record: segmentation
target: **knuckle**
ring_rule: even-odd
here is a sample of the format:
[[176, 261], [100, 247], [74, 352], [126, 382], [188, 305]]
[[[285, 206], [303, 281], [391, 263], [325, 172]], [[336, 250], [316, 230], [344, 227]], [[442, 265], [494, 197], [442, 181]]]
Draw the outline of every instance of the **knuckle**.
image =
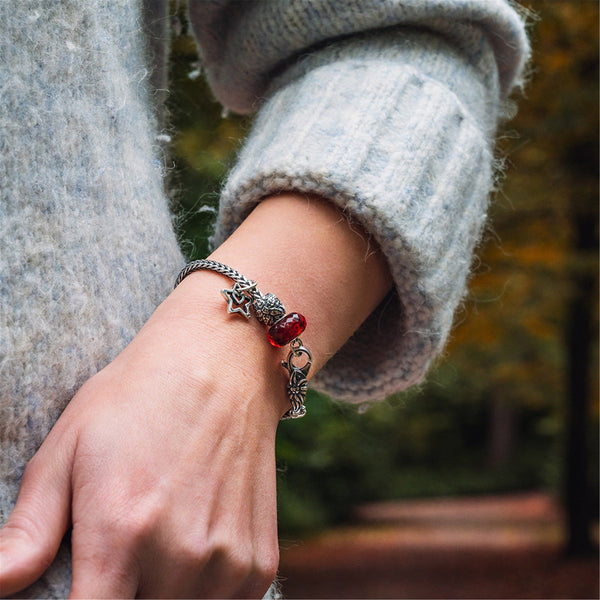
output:
[[160, 516], [154, 506], [146, 502], [127, 502], [122, 500], [112, 505], [112, 509], [107, 510], [104, 520], [106, 533], [116, 542], [131, 550], [135, 550], [144, 546], [152, 537], [157, 528], [160, 521]]
[[248, 579], [248, 585], [255, 589], [261, 589], [265, 590], [269, 587], [276, 577], [279, 564], [279, 553], [277, 548], [273, 551], [263, 551], [255, 558], [252, 571]]
[[228, 579], [239, 583], [245, 581], [252, 573], [254, 564], [252, 546], [240, 540], [235, 541], [225, 538], [213, 544], [212, 551], [212, 559], [222, 564], [226, 568], [228, 575]]
[[232, 571], [234, 577], [239, 580], [243, 580], [250, 576], [253, 572], [254, 564], [251, 553], [247, 552], [241, 552], [230, 556], [229, 562], [231, 571]]
[[191, 538], [187, 538], [180, 540], [176, 551], [178, 559], [183, 565], [193, 570], [198, 570], [208, 563], [212, 554], [208, 544], [196, 540]]
[[257, 562], [257, 573], [262, 582], [268, 585], [275, 579], [279, 566], [279, 552], [278, 548], [275, 548], [268, 552], [264, 552], [259, 558]]

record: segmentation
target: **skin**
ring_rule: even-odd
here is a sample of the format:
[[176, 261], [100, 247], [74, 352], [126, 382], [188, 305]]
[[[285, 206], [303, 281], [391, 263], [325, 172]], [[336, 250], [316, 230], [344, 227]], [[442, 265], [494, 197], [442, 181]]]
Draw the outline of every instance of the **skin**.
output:
[[[71, 598], [198, 597], [262, 597], [275, 577], [278, 563], [274, 440], [279, 419], [290, 405], [285, 392], [286, 374], [279, 362], [287, 356], [287, 349], [275, 349], [266, 341], [266, 328], [256, 320], [228, 314], [220, 290], [232, 284], [221, 275], [204, 271], [189, 275], [158, 308], [131, 343], [113, 362], [89, 380], [77, 393], [27, 467], [14, 511], [0, 533], [0, 594], [10, 595], [34, 582], [53, 560], [65, 531], [72, 525], [73, 580]], [[349, 224], [338, 209], [320, 198], [287, 192], [263, 200], [235, 233], [211, 256], [259, 282], [260, 291], [276, 293], [288, 310], [303, 313], [309, 324], [301, 339], [313, 354], [312, 376], [334, 354], [392, 287], [384, 257], [356, 224]]]

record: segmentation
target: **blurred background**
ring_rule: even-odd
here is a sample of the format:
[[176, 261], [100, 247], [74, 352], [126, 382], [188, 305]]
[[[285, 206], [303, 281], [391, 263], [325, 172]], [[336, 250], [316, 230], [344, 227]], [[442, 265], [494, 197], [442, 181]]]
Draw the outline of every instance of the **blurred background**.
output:
[[[309, 392], [307, 416], [300, 422], [282, 422], [278, 436], [278, 494], [284, 590], [286, 597], [598, 597], [597, 545], [598, 541], [598, 5], [597, 0], [542, 0], [523, 3], [534, 11], [530, 27], [534, 53], [529, 86], [514, 108], [515, 116], [500, 132], [497, 155], [505, 165], [500, 190], [494, 194], [488, 227], [477, 254], [469, 295], [457, 316], [448, 348], [423, 385], [372, 407], [349, 407]], [[169, 105], [172, 119], [171, 195], [175, 203], [183, 246], [190, 259], [204, 257], [222, 183], [252, 119], [222, 114], [202, 76], [182, 5], [173, 6], [173, 48]]]

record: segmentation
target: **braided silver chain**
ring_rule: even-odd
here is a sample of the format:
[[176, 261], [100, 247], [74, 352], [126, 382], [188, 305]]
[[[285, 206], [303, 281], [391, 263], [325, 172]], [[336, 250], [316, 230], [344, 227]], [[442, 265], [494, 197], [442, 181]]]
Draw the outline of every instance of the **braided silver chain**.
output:
[[[258, 290], [256, 282], [250, 280], [234, 269], [219, 262], [208, 259], [200, 259], [189, 263], [182, 269], [177, 278], [174, 287], [178, 286], [184, 278], [193, 272], [200, 270], [209, 270], [225, 276], [234, 282], [233, 289], [221, 290], [228, 303], [228, 309], [230, 313], [238, 312], [250, 319], [250, 304], [254, 309], [255, 315], [259, 321], [268, 326], [272, 325], [285, 315], [285, 309], [279, 299], [272, 294], [268, 293], [264, 295]], [[290, 342], [290, 351], [286, 361], [282, 361], [282, 366], [289, 372], [289, 381], [287, 388], [291, 408], [282, 416], [282, 420], [298, 418], [304, 416], [306, 412], [306, 408], [304, 404], [307, 388], [307, 376], [312, 363], [312, 357], [310, 351], [304, 347], [300, 338], [297, 337]], [[301, 367], [294, 364], [293, 358], [305, 357], [305, 364]]]
[[182, 269], [177, 278], [174, 287], [177, 287], [185, 277], [195, 271], [202, 270], [210, 270], [216, 272], [225, 276], [237, 283], [242, 287], [252, 289], [258, 293], [256, 289], [256, 283], [246, 278], [236, 270], [219, 262], [207, 259], [201, 259], [190, 262]]

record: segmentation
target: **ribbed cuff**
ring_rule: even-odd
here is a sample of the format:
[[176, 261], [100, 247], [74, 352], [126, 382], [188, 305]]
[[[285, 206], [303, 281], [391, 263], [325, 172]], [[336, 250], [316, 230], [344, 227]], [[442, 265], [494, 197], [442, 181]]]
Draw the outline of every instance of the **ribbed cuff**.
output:
[[224, 188], [214, 242], [219, 245], [238, 226], [257, 203], [266, 196], [289, 190], [315, 193], [331, 200], [371, 234], [388, 259], [396, 290], [389, 296], [315, 378], [312, 385], [336, 398], [353, 402], [377, 401], [420, 381], [434, 356], [441, 350], [451, 327], [453, 313], [463, 294], [473, 249], [482, 228], [491, 181], [490, 141], [498, 113], [498, 90], [491, 51], [482, 39], [482, 53], [488, 52], [491, 72], [482, 79], [481, 60], [476, 68], [447, 42], [432, 34], [399, 29], [374, 38], [363, 37], [342, 42], [306, 57], [275, 80], [270, 98], [261, 109], [253, 129]]

